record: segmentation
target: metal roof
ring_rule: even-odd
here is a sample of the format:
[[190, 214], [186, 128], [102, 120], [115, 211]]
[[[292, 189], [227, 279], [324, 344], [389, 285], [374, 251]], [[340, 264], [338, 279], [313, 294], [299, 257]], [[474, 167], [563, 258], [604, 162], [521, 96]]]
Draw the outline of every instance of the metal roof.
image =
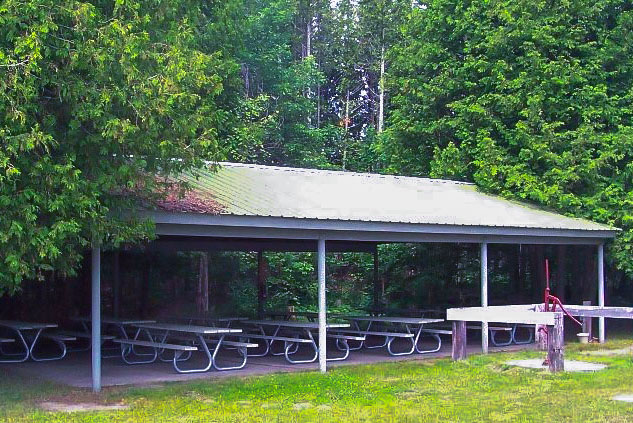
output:
[[[510, 228], [553, 229], [583, 231], [616, 232], [616, 228], [581, 219], [568, 217], [527, 204], [509, 200], [482, 192], [473, 184], [446, 180], [336, 171], [293, 168], [231, 163], [221, 163], [216, 167], [209, 164], [207, 168], [181, 175], [178, 179], [187, 182], [193, 189], [179, 203], [173, 200], [162, 205], [163, 210], [175, 212], [182, 211], [220, 216], [274, 217], [328, 221], [370, 222]], [[195, 207], [205, 203], [209, 207]]]

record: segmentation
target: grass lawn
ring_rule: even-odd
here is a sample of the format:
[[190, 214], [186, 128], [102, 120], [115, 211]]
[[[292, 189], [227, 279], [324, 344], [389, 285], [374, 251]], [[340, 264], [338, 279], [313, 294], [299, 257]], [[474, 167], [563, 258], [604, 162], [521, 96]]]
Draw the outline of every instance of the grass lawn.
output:
[[[619, 349], [631, 346], [632, 340], [610, 341], [606, 346], [570, 344], [566, 350], [566, 358], [605, 363], [609, 365], [608, 369], [595, 373], [568, 373], [553, 375], [542, 371], [513, 368], [503, 365], [507, 359], [543, 357], [543, 353], [532, 351], [474, 356], [463, 362], [454, 363], [447, 359], [387, 363], [372, 365], [338, 367], [325, 375], [314, 372], [295, 373], [166, 384], [162, 387], [106, 389], [99, 397], [84, 391], [35, 382], [28, 382], [7, 376], [0, 378], [0, 422], [7, 422], [279, 422], [381, 421], [394, 422], [477, 422], [482, 421], [505, 422], [537, 421], [576, 422], [633, 422], [633, 404], [612, 401], [611, 396], [620, 393], [633, 393], [633, 363], [631, 355], [590, 356], [583, 353], [587, 350], [608, 348]], [[43, 411], [37, 406], [43, 400], [66, 401], [88, 401], [129, 405], [129, 409], [103, 412], [57, 413]]]

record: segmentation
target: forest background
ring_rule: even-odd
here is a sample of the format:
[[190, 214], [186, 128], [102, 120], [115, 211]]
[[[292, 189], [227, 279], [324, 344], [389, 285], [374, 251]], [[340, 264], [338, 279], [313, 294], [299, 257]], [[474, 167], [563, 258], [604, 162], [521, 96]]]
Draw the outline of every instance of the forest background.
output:
[[[162, 303], [185, 309], [197, 301], [199, 308], [220, 312], [252, 314], [256, 301], [256, 253], [183, 253], [169, 256], [145, 253], [141, 246], [154, 235], [148, 222], [121, 219], [119, 212], [154, 203], [173, 189], [167, 176], [216, 160], [455, 179], [474, 182], [484, 191], [530, 202], [567, 215], [587, 218], [624, 229], [607, 249], [608, 303], [629, 305], [632, 300], [633, 254], [633, 3], [625, 0], [233, 0], [229, 1], [159, 0], [1, 0], [0, 7], [0, 301], [3, 315], [20, 313], [25, 303], [48, 302], [38, 313], [65, 313], [89, 299], [86, 251], [95, 239], [105, 247], [104, 287], [108, 301], [116, 261], [124, 279], [122, 313], [149, 315]], [[393, 245], [379, 246], [380, 303], [399, 308], [476, 304], [478, 300], [478, 247], [464, 244]], [[552, 260], [555, 291], [569, 301], [595, 300], [595, 250], [586, 247], [494, 246], [490, 254], [492, 302], [539, 301], [544, 283], [543, 259]], [[268, 309], [292, 306], [308, 309], [316, 304], [315, 260], [311, 254], [265, 253]], [[374, 277], [371, 254], [343, 253], [328, 255], [328, 300], [335, 309], [356, 309], [373, 304]], [[200, 304], [201, 276], [208, 267], [208, 302]]]

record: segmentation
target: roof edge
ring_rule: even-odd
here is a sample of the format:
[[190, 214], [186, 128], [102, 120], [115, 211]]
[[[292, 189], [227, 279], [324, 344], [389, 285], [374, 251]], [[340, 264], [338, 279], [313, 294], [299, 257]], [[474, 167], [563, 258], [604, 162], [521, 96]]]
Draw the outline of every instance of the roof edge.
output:
[[575, 229], [501, 226], [468, 225], [414, 223], [374, 222], [351, 220], [329, 220], [285, 217], [261, 216], [216, 215], [155, 211], [148, 211], [141, 214], [157, 224], [215, 226], [280, 229], [296, 229], [312, 231], [342, 231], [373, 232], [385, 231], [405, 233], [464, 234], [474, 235], [561, 237], [565, 238], [576, 237], [580, 238], [613, 239], [620, 230], [616, 228], [592, 229]]

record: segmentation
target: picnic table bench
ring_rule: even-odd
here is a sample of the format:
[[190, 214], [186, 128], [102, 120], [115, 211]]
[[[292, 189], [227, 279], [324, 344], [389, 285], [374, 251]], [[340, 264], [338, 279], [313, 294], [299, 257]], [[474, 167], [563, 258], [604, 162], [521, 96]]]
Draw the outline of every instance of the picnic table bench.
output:
[[[364, 347], [369, 349], [386, 347], [389, 354], [395, 356], [404, 355], [408, 355], [416, 352], [420, 354], [434, 352], [438, 351], [441, 347], [441, 340], [438, 334], [422, 331], [423, 327], [428, 324], [444, 322], [444, 319], [434, 319], [411, 317], [383, 316], [345, 316], [341, 315], [340, 318], [350, 321], [354, 324], [355, 330], [351, 332], [349, 331], [336, 331], [340, 333], [352, 333], [361, 334], [366, 336], [376, 336], [385, 338], [384, 343], [377, 345], [368, 345], [366, 340], [358, 343], [360, 344], [352, 349], [357, 350]], [[405, 351], [397, 352], [392, 349], [392, 344], [397, 339], [409, 339], [412, 345], [410, 349]], [[429, 336], [435, 339], [437, 343], [436, 347], [429, 350], [422, 350], [419, 345], [419, 341], [422, 336]], [[373, 329], [377, 325], [387, 326], [387, 329], [381, 330]], [[359, 323], [366, 323], [366, 327], [362, 329]], [[404, 330], [395, 330], [393, 329], [404, 328]]]
[[[87, 351], [91, 348], [91, 344], [92, 334], [84, 331], [60, 330], [53, 333], [56, 335], [72, 338], [75, 339], [68, 339], [68, 341], [76, 341], [80, 339], [88, 340], [86, 347], [80, 348], [81, 347], [68, 348], [68, 352], [72, 352]], [[112, 341], [117, 337], [113, 335], [109, 335], [101, 334], [101, 342], [102, 346], [106, 341]]]
[[[263, 339], [267, 344], [266, 349], [263, 355], [283, 355], [290, 364], [310, 363], [318, 360], [319, 348], [312, 332], [319, 329], [318, 323], [314, 322], [283, 321], [265, 320], [249, 320], [241, 323], [243, 324], [257, 327], [260, 333], [256, 334], [249, 333], [241, 334], [240, 337], [246, 339], [250, 336], [254, 339]], [[346, 340], [338, 337], [339, 341], [336, 344], [337, 348], [345, 353], [340, 357], [327, 357], [327, 361], [345, 360], [349, 355], [349, 346]], [[298, 352], [300, 345], [306, 345], [312, 349], [313, 355], [307, 358], [298, 360], [291, 357]], [[344, 323], [326, 323], [326, 330], [348, 328], [350, 324]], [[273, 351], [272, 346], [276, 342], [284, 342], [284, 347], [282, 352], [277, 352]], [[287, 336], [280, 332], [294, 331], [296, 336]], [[273, 331], [272, 336], [266, 333], [264, 327], [270, 327]]]
[[[0, 354], [3, 356], [18, 358], [8, 358], [0, 359], [0, 363], [17, 363], [26, 361], [30, 358], [34, 361], [45, 361], [58, 360], [64, 358], [67, 350], [63, 339], [54, 339], [47, 335], [42, 336], [45, 330], [49, 329], [56, 328], [58, 324], [50, 323], [39, 323], [5, 320], [0, 320], [0, 327], [3, 327], [15, 333], [23, 348], [24, 352], [7, 352], [0, 347]], [[50, 339], [60, 347], [60, 354], [48, 357], [38, 357], [34, 352], [42, 338]]]
[[[518, 345], [523, 344], [527, 344], [533, 342], [534, 330], [535, 325], [529, 324], [511, 324], [508, 326], [489, 326], [488, 329], [490, 332], [490, 338], [491, 342], [494, 346], [501, 347], [510, 345], [514, 343]], [[533, 329], [528, 331], [528, 337], [525, 339], [519, 339], [516, 335], [519, 328]], [[497, 337], [499, 333], [507, 333], [508, 337], [508, 341], [499, 341]], [[466, 327], [467, 330], [481, 330], [481, 326], [479, 325], [468, 324]], [[445, 333], [446, 335], [453, 332]]]
[[[193, 373], [206, 372], [213, 367], [217, 370], [231, 370], [243, 368], [246, 363], [247, 355], [244, 348], [239, 349], [244, 361], [238, 366], [224, 367], [218, 365], [216, 357], [226, 335], [241, 333], [241, 329], [209, 327], [192, 325], [183, 325], [167, 323], [142, 323], [133, 325], [138, 329], [132, 341], [140, 341], [139, 337], [144, 333], [151, 345], [144, 345], [126, 342], [122, 343], [122, 355], [137, 354], [131, 347], [135, 345], [141, 347], [145, 346], [153, 350], [151, 360], [140, 360], [145, 363], [152, 362], [161, 357], [165, 350], [175, 351], [172, 362], [175, 370], [179, 373]], [[193, 351], [202, 351], [207, 359], [207, 364], [201, 367], [185, 369], [179, 365], [179, 361], [187, 361]], [[166, 341], [171, 336], [178, 336], [189, 335], [189, 345], [172, 344]], [[189, 353], [187, 358], [180, 358], [183, 352]], [[210, 343], [209, 338], [215, 336], [219, 337]], [[212, 352], [209, 348], [209, 344], [215, 345]], [[124, 360], [131, 361], [126, 356]], [[125, 349], [124, 345], [130, 345]]]

